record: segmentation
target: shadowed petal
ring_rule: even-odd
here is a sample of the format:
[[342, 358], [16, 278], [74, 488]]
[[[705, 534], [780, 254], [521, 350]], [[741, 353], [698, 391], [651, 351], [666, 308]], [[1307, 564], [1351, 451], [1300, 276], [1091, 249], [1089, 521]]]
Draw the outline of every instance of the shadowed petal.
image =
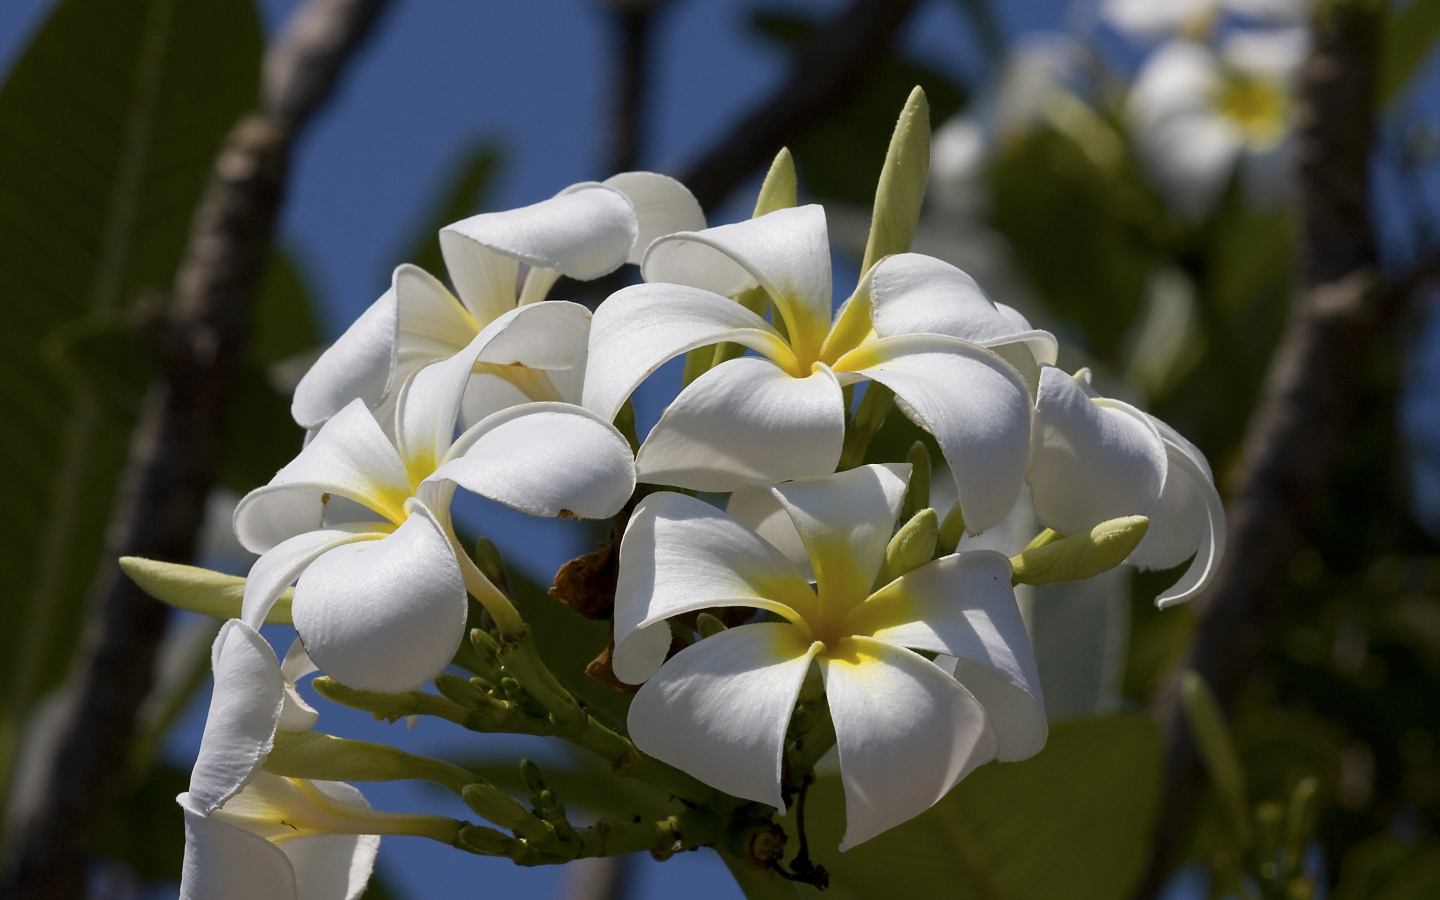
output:
[[229, 620], [217, 635], [212, 650], [214, 688], [198, 755], [190, 778], [190, 796], [197, 812], [206, 815], [226, 801], [254, 777], [271, 750], [284, 699], [284, 681], [274, 651], [253, 629], [238, 620]]

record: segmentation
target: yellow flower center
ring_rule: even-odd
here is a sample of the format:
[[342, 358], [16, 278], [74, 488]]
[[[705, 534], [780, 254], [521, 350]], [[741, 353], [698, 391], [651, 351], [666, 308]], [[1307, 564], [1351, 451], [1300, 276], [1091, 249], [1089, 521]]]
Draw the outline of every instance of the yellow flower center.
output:
[[1243, 133], [1248, 142], [1260, 148], [1273, 147], [1284, 134], [1287, 112], [1286, 97], [1278, 84], [1260, 77], [1232, 71], [1226, 75], [1214, 100], [1216, 108]]

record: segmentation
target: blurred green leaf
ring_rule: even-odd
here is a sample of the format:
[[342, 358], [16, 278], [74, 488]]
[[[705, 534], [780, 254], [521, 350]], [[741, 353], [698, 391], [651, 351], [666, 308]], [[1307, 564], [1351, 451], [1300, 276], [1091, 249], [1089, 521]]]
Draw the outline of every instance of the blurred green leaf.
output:
[[1333, 900], [1428, 900], [1440, 894], [1440, 842], [1432, 837], [1422, 840], [1405, 840], [1394, 833], [1380, 833], [1359, 843], [1345, 855], [1340, 881], [1333, 895]]
[[482, 211], [493, 188], [503, 160], [499, 142], [495, 140], [486, 140], [474, 146], [467, 152], [430, 208], [421, 219], [422, 225], [407, 243], [407, 250], [401, 260], [412, 263], [441, 278], [446, 274], [438, 233], [444, 226]]
[[1440, 0], [1410, 0], [1397, 12], [1388, 17], [1384, 34], [1378, 89], [1380, 102], [1384, 104], [1395, 98], [1432, 53], [1440, 30]]
[[[0, 303], [8, 323], [0, 333], [0, 398], [9, 416], [0, 450], [6, 469], [2, 499], [17, 514], [6, 517], [0, 537], [5, 554], [0, 581], [7, 627], [0, 631], [0, 654], [5, 660], [0, 721], [0, 779], [7, 776], [16, 735], [33, 703], [64, 676], [79, 629], [79, 613], [99, 555], [117, 475], [127, 454], [132, 415], [113, 393], [89, 390], [69, 375], [92, 368], [90, 359], [67, 371], [50, 366], [41, 351], [55, 334], [69, 358], [125, 354], [122, 322], [140, 290], [170, 287], [192, 213], [223, 136], [257, 96], [262, 40], [255, 9], [249, 0], [66, 0], [55, 7], [0, 89], [0, 273]], [[84, 338], [66, 341], [62, 328], [77, 332], [74, 322], [111, 323], [117, 344], [108, 344], [98, 323]], [[115, 375], [117, 393], [140, 390], [137, 372]]]
[[101, 854], [125, 861], [142, 879], [179, 881], [185, 841], [183, 814], [174, 797], [188, 789], [190, 773], [163, 766], [150, 768], [145, 778], [128, 792], [111, 819], [100, 849]]
[[[1161, 747], [1155, 726], [1140, 714], [1123, 714], [1102, 718], [1078, 719], [1052, 726], [1046, 749], [1032, 759], [1016, 763], [991, 763], [971, 774], [934, 807], [915, 819], [842, 854], [835, 849], [844, 830], [843, 792], [837, 776], [824, 776], [808, 793], [806, 816], [811, 856], [831, 873], [832, 884], [863, 898], [912, 897], [987, 898], [998, 900], [1063, 897], [1067, 900], [1123, 900], [1133, 889], [1147, 859], [1161, 782]], [[794, 850], [794, 823], [787, 823]], [[822, 896], [806, 889], [804, 896]]]
[[[929, 103], [931, 122], [942, 122], [963, 106], [966, 96], [964, 89], [938, 70], [889, 55], [872, 66], [853, 99], [834, 114], [810, 130], [791, 148], [800, 172], [802, 186], [818, 198], [840, 201], [870, 208], [896, 120], [915, 85], [923, 88]], [[816, 21], [787, 12], [767, 11], [755, 14], [752, 26], [761, 34], [792, 50], [798, 50], [815, 30]]]

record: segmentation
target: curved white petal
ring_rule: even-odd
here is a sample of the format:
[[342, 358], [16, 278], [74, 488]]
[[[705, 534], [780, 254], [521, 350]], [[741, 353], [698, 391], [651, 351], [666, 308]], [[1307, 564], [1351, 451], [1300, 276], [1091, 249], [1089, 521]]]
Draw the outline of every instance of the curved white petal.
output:
[[198, 814], [209, 814], [241, 789], [259, 770], [271, 750], [284, 699], [284, 680], [273, 650], [254, 629], [233, 618], [222, 627], [212, 647], [214, 689], [197, 758], [191, 774], [189, 795]]
[[[364, 893], [373, 870], [381, 839], [379, 835], [332, 834], [309, 836], [284, 842], [280, 847], [290, 861], [293, 868], [300, 900], [358, 900]], [[314, 786], [335, 800], [348, 805], [367, 809], [371, 806], [359, 790], [342, 782], [315, 781]]]
[[843, 392], [833, 373], [821, 363], [807, 378], [794, 378], [767, 360], [743, 356], [720, 364], [689, 384], [667, 408], [640, 448], [635, 462], [640, 481], [708, 491], [727, 491], [747, 482], [780, 480], [832, 472], [839, 460], [844, 442], [845, 410]]
[[547, 301], [513, 309], [486, 325], [462, 351], [445, 360], [426, 365], [414, 373], [401, 390], [396, 416], [399, 452], [413, 481], [418, 482], [431, 475], [452, 444], [464, 394], [470, 383], [477, 362], [499, 367], [522, 366], [539, 369], [568, 369], [584, 365], [583, 349], [588, 339], [590, 312], [580, 305], [561, 301]]
[[358, 399], [368, 408], [376, 408], [389, 392], [393, 384], [397, 355], [399, 319], [396, 291], [393, 286], [369, 307], [315, 362], [296, 385], [291, 406], [292, 417], [304, 429], [317, 429], [352, 401]]
[[1309, 28], [1303, 25], [1281, 28], [1236, 30], [1227, 35], [1221, 47], [1220, 53], [1226, 64], [1240, 71], [1277, 82], [1276, 87], [1283, 90], [1285, 82], [1293, 78], [1307, 58], [1312, 42]]
[[617, 512], [632, 495], [636, 481], [635, 468], [628, 442], [610, 423], [586, 409], [563, 403], [530, 403], [504, 410], [487, 418], [462, 435], [451, 449], [451, 457], [426, 483], [450, 481], [470, 491], [534, 515], [551, 517], [568, 513], [583, 518], [605, 518]]
[[816, 599], [807, 582], [780, 552], [757, 534], [701, 500], [671, 491], [646, 496], [632, 514], [621, 544], [614, 617], [615, 646], [613, 668], [618, 678], [634, 685], [645, 681], [661, 666], [670, 645], [670, 633], [665, 618], [708, 607], [741, 606], [770, 610], [794, 621], [813, 611]]
[[319, 557], [305, 570], [297, 585], [292, 610], [295, 626], [311, 658], [326, 674], [353, 688], [393, 693], [418, 689], [446, 667], [464, 634], [468, 603], [459, 568], [445, 532], [423, 506], [411, 504], [412, 515], [392, 534], [381, 540], [341, 546]]
[[284, 705], [276, 729], [281, 732], [297, 733], [310, 730], [318, 720], [319, 713], [305, 701], [296, 688], [296, 682], [304, 676], [318, 670], [305, 651], [301, 639], [295, 638], [280, 665], [285, 685]]
[[802, 684], [818, 645], [811, 642], [793, 624], [765, 623], [735, 627], [693, 644], [668, 661], [635, 695], [628, 713], [629, 732], [639, 750], [668, 763], [729, 794], [782, 809], [781, 776], [785, 734]]
[[1102, 16], [1117, 29], [1134, 37], [1152, 39], [1182, 32], [1193, 23], [1200, 22], [1215, 14], [1218, 5], [1217, 0], [1104, 0], [1101, 7]]
[[971, 770], [995, 757], [996, 739], [983, 707], [969, 691], [927, 659], [886, 642], [851, 636], [820, 657], [829, 706], [835, 726], [846, 805], [846, 831], [839, 848], [844, 851], [916, 816], [934, 804]]
[[998, 758], [1002, 761], [1024, 760], [1043, 749], [1048, 733], [1042, 690], [1034, 654], [1011, 585], [1011, 567], [1005, 555], [987, 550], [974, 550], [943, 557], [909, 572], [879, 591], [849, 617], [846, 624], [858, 632], [903, 647], [946, 654], [961, 659], [954, 676], [984, 705], [996, 732]]
[[448, 271], [464, 303], [482, 326], [516, 305], [517, 262], [534, 267], [554, 269], [575, 279], [590, 280], [614, 270], [625, 262], [639, 233], [634, 209], [623, 192], [597, 183], [576, 184], [552, 198], [521, 208], [474, 216], [446, 226], [439, 235]]
[[1021, 327], [992, 301], [970, 275], [947, 262], [914, 252], [885, 257], [871, 272], [872, 319], [875, 331], [881, 336], [930, 333], [957, 337], [988, 348], [1023, 342], [1038, 362], [1055, 362], [1058, 344], [1053, 335], [1029, 327], [1028, 323]]
[[307, 566], [317, 558], [335, 547], [358, 541], [373, 540], [384, 537], [389, 526], [378, 523], [358, 523], [302, 533], [280, 543], [264, 553], [253, 565], [246, 579], [240, 617], [251, 627], [258, 629], [279, 597], [300, 575]]
[[977, 534], [1003, 521], [1016, 502], [1024, 476], [1031, 429], [1031, 402], [1029, 390], [1016, 370], [994, 354], [971, 343], [949, 336], [909, 335], [879, 339], [845, 355], [836, 363], [836, 371], [858, 372], [890, 388], [935, 437], [956, 479], [967, 531]]
[[879, 571], [905, 495], [910, 473], [909, 464], [869, 465], [823, 477], [798, 480], [772, 487], [773, 493], [786, 510], [810, 558], [816, 577], [821, 607], [839, 613], [865, 600]]
[[605, 180], [603, 184], [621, 191], [631, 200], [638, 223], [638, 234], [627, 261], [633, 264], [640, 263], [648, 246], [659, 237], [677, 232], [702, 230], [707, 226], [703, 210], [693, 195], [681, 182], [660, 173], [637, 171], [620, 173]]
[[399, 320], [398, 360], [394, 385], [398, 386], [411, 371], [427, 362], [448, 357], [464, 349], [479, 330], [477, 324], [460, 303], [437, 278], [417, 266], [405, 264], [397, 267], [392, 277], [393, 291], [398, 300]]
[[[1178, 505], [1183, 509], [1172, 521], [1169, 509], [1157, 509], [1158, 514], [1152, 518], [1151, 529], [1159, 528], [1162, 533], [1192, 527], [1198, 517], [1196, 506], [1203, 510], [1204, 520], [1199, 529], [1198, 540], [1193, 546], [1195, 555], [1190, 567], [1179, 580], [1156, 599], [1156, 605], [1163, 609], [1192, 599], [1205, 590], [1213, 579], [1226, 549], [1227, 527], [1223, 504], [1213, 484], [1189, 455], [1167, 443], [1170, 454], [1170, 467], [1166, 485], [1166, 494], [1170, 491], [1170, 480], [1178, 480], [1185, 484], [1185, 494]], [[1158, 555], [1136, 557], [1145, 547], [1145, 539], [1128, 561], [1143, 567], [1160, 568]]]
[[1063, 534], [1073, 534], [1110, 519], [1133, 515], [1149, 515], [1158, 501], [1167, 475], [1166, 451], [1158, 433], [1147, 417], [1125, 404], [1106, 399], [1091, 400], [1073, 378], [1058, 369], [1048, 367], [1042, 372], [1030, 456], [1029, 477], [1036, 516], [1041, 524]]
[[296, 458], [279, 471], [267, 485], [250, 492], [238, 503], [234, 516], [235, 533], [241, 544], [249, 551], [262, 554], [286, 539], [323, 526], [328, 495], [338, 495], [363, 505], [395, 523], [404, 519], [403, 502], [411, 496], [410, 484], [401, 458], [361, 399], [351, 401], [319, 430]]
[[179, 900], [299, 900], [293, 866], [280, 848], [261, 837], [205, 815], [187, 793], [176, 798], [184, 812], [186, 839]]
[[755, 532], [778, 549], [808, 581], [814, 582], [815, 578], [814, 569], [804, 544], [784, 506], [768, 484], [754, 483], [740, 486], [732, 493], [727, 503], [726, 514]]
[[737, 342], [753, 349], [791, 371], [799, 371], [794, 355], [776, 330], [763, 319], [734, 301], [702, 289], [670, 284], [646, 284], [623, 288], [601, 303], [592, 320], [588, 350], [588, 365], [581, 404], [611, 420], [633, 390], [663, 363], [691, 349], [723, 341]]
[[814, 204], [779, 210], [760, 217], [695, 232], [672, 234], [654, 241], [645, 255], [641, 268], [645, 281], [690, 285], [729, 297], [758, 284], [766, 290], [786, 321], [792, 345], [802, 359], [814, 359], [830, 327], [832, 277], [827, 227], [823, 208]]

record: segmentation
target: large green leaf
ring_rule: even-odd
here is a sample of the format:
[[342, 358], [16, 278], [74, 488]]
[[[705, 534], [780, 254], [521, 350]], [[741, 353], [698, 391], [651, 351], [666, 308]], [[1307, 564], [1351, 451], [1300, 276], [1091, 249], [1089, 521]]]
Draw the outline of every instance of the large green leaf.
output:
[[[115, 394], [91, 392], [73, 372], [49, 366], [42, 348], [55, 349], [57, 333], [72, 359], [93, 338], [105, 346], [107, 328], [120, 340], [129, 308], [142, 289], [170, 287], [194, 207], [224, 134], [256, 97], [262, 44], [259, 23], [250, 0], [63, 0], [39, 32], [0, 91], [0, 307], [8, 323], [0, 332], [0, 401], [10, 418], [0, 438], [5, 516], [1, 532], [0, 594], [7, 625], [0, 632], [4, 707], [0, 714], [0, 778], [6, 769], [18, 723], [35, 701], [64, 675], [74, 645], [83, 598], [95, 570], [115, 483], [126, 453], [133, 413]], [[138, 371], [115, 377], [139, 392]], [[87, 340], [63, 340], [68, 330]]]
[[844, 831], [844, 802], [838, 776], [823, 776], [807, 797], [806, 816], [811, 856], [828, 869], [834, 886], [862, 898], [915, 897], [982, 898], [989, 900], [1120, 900], [1129, 896], [1143, 870], [1159, 799], [1161, 750], [1157, 732], [1149, 720], [1135, 713], [1079, 720], [1053, 725], [1046, 749], [1028, 761], [1006, 764], [992, 763], [974, 772], [928, 812], [843, 854], [835, 850]]
[[1379, 99], [1383, 103], [1395, 98], [1421, 66], [1431, 55], [1440, 31], [1440, 0], [1410, 0], [1400, 11], [1389, 16], [1384, 34], [1384, 45], [1380, 69]]

